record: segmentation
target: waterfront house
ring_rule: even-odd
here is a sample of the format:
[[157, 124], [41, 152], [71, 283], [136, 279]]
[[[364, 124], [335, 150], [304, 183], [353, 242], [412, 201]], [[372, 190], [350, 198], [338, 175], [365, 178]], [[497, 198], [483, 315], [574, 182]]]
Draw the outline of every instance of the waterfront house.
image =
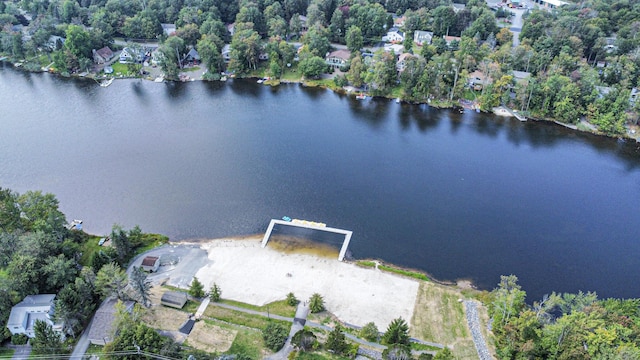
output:
[[414, 43], [420, 46], [426, 45], [430, 45], [432, 41], [433, 36], [433, 32], [427, 31], [416, 30], [414, 33]]
[[154, 272], [157, 271], [160, 265], [160, 261], [159, 257], [150, 256], [148, 256], [143, 259], [141, 266], [144, 271]]
[[55, 294], [41, 294], [39, 295], [31, 295], [27, 296], [19, 303], [12, 307], [7, 325], [7, 327], [12, 334], [24, 334], [31, 338], [35, 337], [34, 328], [35, 322], [39, 320], [44, 322], [51, 326], [55, 331], [62, 332], [62, 324], [55, 323], [53, 319], [54, 311], [54, 304]]
[[192, 64], [197, 65], [199, 64], [201, 59], [200, 58], [199, 54], [195, 48], [191, 48], [187, 54], [185, 56], [183, 60], [183, 64]]
[[62, 37], [54, 35], [51, 35], [45, 44], [45, 47], [51, 51], [53, 51], [61, 49], [66, 39]]
[[127, 63], [134, 62], [141, 63], [144, 59], [145, 55], [143, 51], [140, 49], [136, 49], [129, 47], [125, 47], [120, 54], [119, 58], [119, 62], [122, 63]]
[[180, 309], [186, 304], [187, 300], [187, 294], [183, 292], [167, 291], [162, 295], [161, 300], [161, 304], [163, 305]]
[[[88, 334], [88, 338], [91, 343], [95, 345], [105, 345], [113, 340], [115, 313], [116, 315], [116, 304], [120, 301], [117, 299], [109, 299], [102, 304], [95, 314]], [[135, 303], [132, 301], [127, 301], [122, 304], [128, 312], [131, 312]]]
[[231, 53], [232, 49], [230, 45], [229, 44], [225, 44], [222, 49], [221, 54], [222, 58], [225, 63], [227, 63], [230, 61], [231, 57]]
[[93, 49], [93, 57], [94, 63], [98, 64], [102, 64], [106, 63], [114, 57], [114, 54], [112, 50], [107, 46], [104, 47], [98, 50]]
[[544, 8], [550, 10], [555, 9], [564, 5], [567, 5], [568, 3], [564, 1], [558, 0], [531, 0], [535, 3], [542, 6]]
[[468, 81], [469, 87], [474, 90], [478, 91], [482, 90], [484, 86], [492, 84], [492, 79], [479, 70], [476, 70], [468, 75]]
[[398, 60], [396, 64], [396, 68], [399, 73], [400, 71], [400, 73], [404, 71], [406, 67], [406, 61], [411, 57], [413, 57], [413, 55], [409, 53], [402, 53], [398, 58]]
[[351, 53], [347, 50], [337, 50], [330, 53], [329, 52], [325, 58], [326, 64], [334, 68], [338, 68], [342, 67], [346, 65], [350, 59]]

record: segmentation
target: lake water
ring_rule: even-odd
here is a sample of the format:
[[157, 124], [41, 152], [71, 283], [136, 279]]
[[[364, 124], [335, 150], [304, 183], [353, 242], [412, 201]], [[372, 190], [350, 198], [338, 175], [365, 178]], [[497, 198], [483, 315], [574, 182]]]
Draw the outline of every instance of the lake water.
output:
[[640, 269], [640, 152], [638, 144], [577, 133], [554, 124], [517, 121], [481, 114], [441, 110], [380, 100], [358, 101], [350, 97], [294, 84], [273, 88], [246, 81], [165, 84], [123, 79], [104, 89], [92, 80], [81, 81], [19, 72], [3, 65], [0, 70], [0, 185], [22, 193], [35, 188], [56, 194], [68, 219], [83, 218], [87, 232], [107, 234], [115, 222], [129, 228], [138, 223], [144, 231], [163, 233], [174, 239], [211, 238], [264, 232], [270, 219], [286, 216], [322, 222], [354, 232], [350, 248], [356, 258], [373, 258], [424, 270], [441, 280], [470, 279], [482, 288], [495, 288], [501, 274], [516, 274], [532, 301], [551, 291], [596, 290], [600, 296], [639, 297]]

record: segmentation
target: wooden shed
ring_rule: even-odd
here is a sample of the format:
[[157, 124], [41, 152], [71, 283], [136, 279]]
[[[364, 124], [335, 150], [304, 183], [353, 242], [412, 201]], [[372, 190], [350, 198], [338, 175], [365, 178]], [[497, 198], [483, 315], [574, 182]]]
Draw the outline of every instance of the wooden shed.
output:
[[142, 264], [142, 269], [146, 271], [153, 272], [157, 271], [160, 265], [160, 261], [159, 257], [149, 256], [148, 256], [143, 259]]
[[182, 292], [171, 291], [167, 291], [162, 295], [161, 300], [161, 304], [163, 305], [180, 309], [186, 304], [187, 300], [187, 294]]

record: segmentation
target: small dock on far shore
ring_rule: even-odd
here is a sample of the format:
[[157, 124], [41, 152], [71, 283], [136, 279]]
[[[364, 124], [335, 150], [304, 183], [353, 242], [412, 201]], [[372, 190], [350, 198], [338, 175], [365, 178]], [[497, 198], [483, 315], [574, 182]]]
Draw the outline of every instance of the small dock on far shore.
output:
[[517, 110], [513, 110], [507, 107], [503, 106], [498, 106], [500, 107], [493, 108], [494, 115], [495, 114], [501, 116], [515, 117], [516, 118], [520, 121], [525, 122], [523, 121], [527, 121], [526, 117], [518, 113]]
[[330, 232], [344, 235], [344, 239], [338, 258], [339, 261], [343, 261], [352, 235], [352, 231], [328, 227], [323, 223], [294, 219], [290, 221], [272, 219], [265, 233], [261, 246], [265, 248], [271, 236], [271, 234], [275, 225], [291, 226], [315, 230]]

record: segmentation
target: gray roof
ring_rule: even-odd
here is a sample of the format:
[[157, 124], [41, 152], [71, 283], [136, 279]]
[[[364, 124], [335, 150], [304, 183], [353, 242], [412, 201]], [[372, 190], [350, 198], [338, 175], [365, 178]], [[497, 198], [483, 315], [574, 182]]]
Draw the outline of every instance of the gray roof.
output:
[[25, 297], [23, 301], [17, 304], [12, 308], [7, 325], [9, 328], [17, 326], [27, 330], [32, 328], [36, 320], [48, 320], [53, 314], [53, 309], [55, 294], [42, 294], [38, 295], [30, 295]]
[[162, 303], [166, 303], [170, 304], [179, 305], [181, 308], [186, 303], [187, 299], [187, 294], [182, 292], [168, 291], [162, 295], [161, 300]]

